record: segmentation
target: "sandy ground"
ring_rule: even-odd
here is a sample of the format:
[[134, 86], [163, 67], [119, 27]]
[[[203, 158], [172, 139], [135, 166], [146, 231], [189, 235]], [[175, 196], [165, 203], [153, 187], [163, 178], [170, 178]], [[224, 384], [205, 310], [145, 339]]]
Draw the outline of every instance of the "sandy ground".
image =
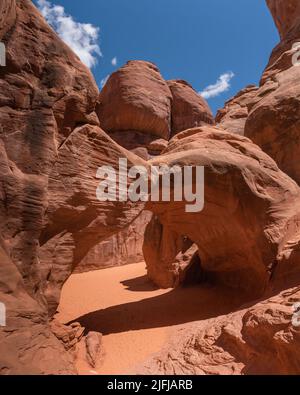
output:
[[[101, 367], [94, 369], [98, 374], [125, 374], [152, 354], [160, 350], [167, 338], [168, 326], [156, 328], [148, 328], [136, 330], [129, 330], [135, 327], [136, 322], [142, 323], [145, 318], [133, 315], [125, 305], [134, 302], [139, 302], [145, 299], [162, 295], [169, 292], [169, 290], [158, 290], [145, 277], [146, 272], [144, 263], [140, 263], [79, 274], [72, 275], [64, 287], [59, 308], [59, 314], [55, 317], [65, 324], [78, 319], [85, 326], [83, 322], [85, 316], [89, 313], [103, 312], [103, 318], [99, 316], [99, 320], [94, 327], [92, 322], [86, 326], [91, 330], [98, 330], [104, 334], [103, 341], [105, 353]], [[79, 358], [77, 366], [80, 374], [88, 374], [93, 373], [88, 365], [84, 362], [83, 358]], [[124, 313], [120, 315], [112, 309], [110, 315], [109, 308], [124, 306]], [[80, 347], [79, 355], [83, 354]], [[104, 311], [108, 312], [106, 318]], [[92, 315], [90, 321], [94, 321]], [[102, 325], [104, 319], [106, 324]], [[125, 326], [126, 330], [121, 330]], [[103, 329], [105, 326], [105, 334]]]
[[135, 264], [72, 275], [64, 286], [57, 317], [63, 323], [78, 321], [89, 331], [97, 331], [103, 333], [103, 344], [105, 352], [103, 360], [93, 371], [85, 362], [80, 348], [77, 367], [80, 374], [123, 374], [134, 372], [135, 368], [152, 355], [160, 350], [169, 338], [171, 330], [182, 324], [225, 314], [241, 305], [241, 301], [236, 299], [236, 291], [231, 295], [226, 291], [207, 286], [197, 286], [172, 290], [159, 290], [146, 277], [145, 263]]

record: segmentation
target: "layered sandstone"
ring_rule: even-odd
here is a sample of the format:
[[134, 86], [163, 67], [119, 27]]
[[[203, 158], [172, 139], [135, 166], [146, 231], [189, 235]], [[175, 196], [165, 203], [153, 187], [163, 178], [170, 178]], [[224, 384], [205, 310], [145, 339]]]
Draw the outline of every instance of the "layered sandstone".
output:
[[291, 0], [285, 1], [269, 0], [268, 3], [280, 32], [281, 40], [277, 47], [272, 52], [269, 63], [264, 72], [259, 89], [253, 99], [253, 104], [246, 122], [245, 135], [250, 138], [275, 160], [281, 169], [300, 184], [299, 147], [299, 103], [300, 89], [299, 85], [300, 69], [295, 62], [299, 57], [297, 53], [299, 46], [294, 47], [300, 40], [300, 10], [298, 1]]
[[253, 105], [253, 100], [255, 96], [258, 89], [255, 85], [250, 85], [241, 91], [231, 99], [226, 102], [224, 108], [219, 110], [216, 116], [216, 121], [217, 125], [228, 132], [235, 133], [240, 135], [244, 135], [245, 131], [245, 126], [249, 113], [249, 111]]
[[144, 159], [150, 159], [150, 156], [160, 154], [165, 147], [157, 145], [156, 140], [168, 141], [170, 137], [186, 129], [206, 124], [214, 124], [214, 118], [207, 103], [186, 81], [180, 80], [165, 81], [161, 75], [158, 68], [153, 64], [145, 61], [131, 61], [111, 75], [101, 92], [97, 109], [97, 113], [101, 122], [101, 126], [116, 142]]
[[[278, 184], [285, 176], [267, 156], [263, 154], [248, 140], [246, 148], [240, 139], [235, 145], [243, 156], [242, 162], [247, 156], [258, 161], [256, 166], [244, 164], [244, 170], [248, 175], [249, 185], [256, 186], [247, 197], [256, 195], [255, 202], [251, 204], [255, 211], [243, 226], [247, 233], [248, 242], [252, 239], [249, 233], [253, 217], [259, 212], [259, 201], [265, 205], [267, 216], [260, 224], [267, 220], [263, 238], [270, 237], [273, 259], [268, 271], [269, 285], [276, 295], [241, 309], [237, 312], [184, 326], [174, 334], [173, 340], [156, 356], [146, 363], [139, 373], [164, 374], [299, 374], [300, 367], [299, 362], [299, 288], [288, 288], [299, 283], [300, 244], [299, 239], [299, 203], [298, 198], [293, 203], [288, 196], [291, 191], [291, 180]], [[281, 41], [272, 53], [269, 63], [262, 77], [259, 89], [252, 91], [249, 96], [245, 91], [227, 103], [217, 116], [217, 122], [226, 130], [240, 134], [244, 133], [275, 159], [280, 168], [289, 174], [299, 183], [299, 98], [298, 85], [300, 68], [291, 61], [297, 50], [294, 46], [300, 39], [300, 9], [298, 0], [266, 0], [280, 33]], [[146, 251], [151, 244], [154, 249], [149, 259], [151, 274], [159, 281], [178, 278], [182, 267], [174, 264], [182, 248], [187, 232], [182, 236], [182, 225], [187, 219], [181, 211], [183, 220], [175, 231], [176, 218], [172, 215], [165, 219], [157, 206], [157, 216], [148, 229], [153, 236], [153, 240], [145, 239]], [[205, 260], [201, 259], [201, 246], [204, 250], [203, 257], [207, 254], [207, 241], [211, 236], [205, 227], [199, 248], [201, 271], [205, 270], [206, 265]], [[166, 274], [158, 273], [153, 259], [154, 255]], [[217, 210], [230, 202], [227, 198], [217, 203]], [[178, 162], [177, 152], [175, 160], [172, 150], [169, 162]], [[163, 248], [164, 244], [159, 238], [167, 239], [169, 248]], [[246, 106], [240, 106], [239, 102], [243, 96], [246, 100]], [[237, 173], [231, 165], [226, 174]], [[216, 260], [215, 271], [223, 261]], [[218, 246], [223, 238], [223, 234], [214, 245]], [[214, 172], [219, 169], [220, 163], [218, 159]], [[233, 138], [228, 136], [223, 140], [227, 143]], [[210, 147], [210, 142], [204, 141], [203, 146]], [[286, 289], [277, 295], [279, 288]], [[245, 196], [236, 206], [241, 206]], [[270, 262], [268, 258], [264, 258], [263, 263]], [[234, 186], [239, 184], [235, 176]], [[209, 223], [213, 222], [214, 217], [210, 216]], [[196, 151], [191, 150], [190, 154], [194, 156]], [[198, 227], [202, 225], [199, 216]], [[189, 149], [196, 143], [191, 142]], [[239, 215], [234, 218], [243, 218]]]
[[115, 143], [98, 127], [99, 121], [95, 111], [99, 95], [98, 89], [90, 72], [47, 24], [29, 0], [9, 0], [1, 3], [1, 15], [0, 40], [5, 43], [7, 51], [7, 67], [0, 68], [0, 117], [1, 121], [0, 136], [0, 209], [1, 225], [0, 232], [6, 252], [4, 273], [1, 279], [0, 300], [7, 303], [7, 325], [1, 332], [0, 370], [10, 373], [59, 373], [74, 372], [73, 362], [58, 339], [52, 333], [48, 324], [57, 307], [62, 286], [76, 266], [95, 245], [130, 225], [143, 209], [137, 205], [99, 202], [96, 197], [96, 191], [99, 181], [96, 177], [97, 168], [102, 165], [111, 165], [117, 169], [119, 157], [127, 158], [129, 166], [146, 163]]
[[231, 314], [204, 320], [183, 326], [175, 331], [170, 341], [162, 351], [148, 361], [137, 371], [142, 374], [193, 375], [280, 375], [287, 374], [298, 375], [300, 370], [300, 337], [299, 320], [295, 314], [295, 303], [299, 302], [300, 296], [299, 288], [292, 288], [266, 300], [239, 310]]
[[145, 229], [152, 217], [151, 212], [143, 211], [134, 222], [125, 229], [99, 243], [94, 247], [93, 247], [76, 267], [74, 272], [78, 273], [110, 267], [142, 262], [144, 260], [142, 248]]
[[52, 332], [48, 323], [48, 314], [44, 307], [33, 297], [33, 292], [25, 286], [23, 278], [14, 262], [10, 258], [3, 241], [0, 237], [0, 301], [5, 304], [7, 313], [7, 326], [0, 329], [0, 375], [21, 374], [77, 374], [74, 365], [74, 358], [72, 354], [66, 352], [63, 343], [59, 341]]
[[[207, 104], [187, 83], [180, 81], [165, 82], [155, 64], [139, 61], [130, 62], [112, 75], [100, 94], [91, 73], [46, 23], [29, 0], [2, 0], [0, 7], [0, 41], [6, 44], [8, 65], [0, 70], [0, 300], [7, 307], [7, 326], [0, 329], [0, 374], [74, 374], [74, 355], [69, 351], [82, 336], [82, 327], [58, 327], [52, 320], [59, 302], [62, 286], [73, 271], [123, 263], [140, 257], [141, 237], [147, 222], [142, 212], [145, 204], [99, 201], [96, 196], [98, 166], [108, 165], [118, 170], [119, 158], [126, 158], [129, 166], [155, 164], [205, 166], [205, 207], [200, 213], [186, 213], [186, 202], [150, 202], [147, 206], [154, 214], [145, 234], [144, 251], [149, 277], [161, 287], [173, 287], [179, 284], [193, 282], [221, 284], [234, 289], [239, 297], [244, 293], [251, 299], [300, 284], [300, 188], [289, 176], [300, 183], [299, 148], [299, 69], [292, 61], [296, 51], [293, 45], [300, 40], [299, 4], [294, 0], [267, 0], [281, 35], [281, 42], [274, 50], [258, 88], [248, 87], [231, 100], [217, 116], [218, 128], [212, 126], [213, 120]], [[241, 311], [185, 327], [163, 353], [148, 365], [148, 372], [206, 374], [299, 373], [299, 332], [292, 323], [292, 305], [300, 299], [298, 289], [287, 291]], [[100, 339], [88, 347], [93, 360], [99, 355]]]
[[3, 0], [0, 5], [0, 35], [3, 35], [8, 31], [15, 21], [16, 17], [16, 6], [15, 1], [5, 0]]
[[172, 94], [172, 136], [182, 131], [205, 124], [213, 124], [214, 122], [212, 113], [207, 103], [186, 81], [180, 80], [172, 80], [167, 82]]
[[[204, 209], [198, 212], [186, 212], [187, 201], [150, 202], [146, 205], [156, 216], [149, 225], [145, 235], [144, 254], [150, 278], [162, 287], [172, 287], [180, 282], [181, 274], [191, 262], [178, 260], [178, 254], [185, 253], [194, 243], [198, 248], [198, 272], [201, 278], [204, 274], [210, 281], [224, 283], [231, 287], [237, 287], [254, 297], [263, 294], [269, 286], [274, 287], [286, 286], [286, 280], [299, 281], [300, 277], [299, 252], [300, 189], [297, 184], [277, 168], [277, 164], [247, 138], [226, 132], [210, 126], [184, 131], [173, 138], [168, 147], [160, 157], [151, 161], [152, 165], [165, 164], [171, 167], [175, 165], [182, 167], [191, 165], [205, 167], [205, 178]], [[197, 183], [194, 174], [193, 183]]]
[[157, 67], [152, 63], [141, 61], [130, 61], [116, 72], [112, 74], [102, 90], [100, 96], [100, 102], [97, 109], [97, 112], [100, 119], [102, 128], [107, 132], [134, 131], [152, 134], [161, 138], [168, 139], [170, 135], [171, 109], [171, 93], [167, 84], [163, 79]]
[[299, 29], [300, 17], [300, 3], [296, 0], [266, 0], [268, 6], [271, 12], [280, 35], [281, 39], [286, 39], [287, 35], [294, 31], [294, 29]]

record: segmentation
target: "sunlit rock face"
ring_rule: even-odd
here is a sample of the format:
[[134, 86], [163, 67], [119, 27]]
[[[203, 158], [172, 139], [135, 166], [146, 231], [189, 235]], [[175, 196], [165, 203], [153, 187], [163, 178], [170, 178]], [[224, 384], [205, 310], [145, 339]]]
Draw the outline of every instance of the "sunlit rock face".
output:
[[300, 68], [296, 63], [300, 59], [299, 46], [296, 44], [300, 42], [300, 4], [297, 0], [285, 1], [269, 0], [267, 2], [273, 15], [281, 37], [280, 43], [276, 46], [271, 55], [270, 60], [262, 76], [260, 87], [252, 102], [245, 128], [245, 135], [250, 138], [275, 160], [281, 169], [294, 179], [300, 184], [299, 148], [300, 102], [300, 87], [299, 83], [300, 75]]
[[134, 164], [144, 164], [143, 160], [130, 153], [118, 145], [99, 128], [99, 121], [95, 111], [99, 96], [99, 91], [90, 72], [47, 24], [30, 0], [6, 1], [0, 3], [0, 41], [6, 45], [7, 67], [0, 67], [0, 175], [1, 261], [0, 299], [7, 304], [7, 326], [1, 329], [0, 373], [75, 373], [73, 359], [64, 349], [56, 337], [52, 335], [48, 322], [55, 312], [59, 301], [61, 288], [76, 266], [96, 244], [129, 226], [142, 209], [139, 205], [125, 204], [121, 206], [116, 203], [107, 204], [99, 202], [96, 197], [97, 185], [96, 172], [99, 165], [110, 164], [117, 168], [120, 157], [128, 159], [129, 167]]
[[160, 154], [166, 146], [154, 142], [159, 140], [167, 141], [173, 136], [181, 131], [204, 124], [214, 124], [212, 113], [207, 103], [186, 81], [180, 80], [165, 81], [156, 65], [143, 61], [130, 61], [111, 75], [101, 91], [97, 108], [97, 113], [101, 123], [101, 127], [119, 144], [145, 159]]
[[205, 99], [200, 96], [186, 81], [180, 80], [172, 80], [167, 82], [172, 94], [172, 114], [171, 135], [173, 136], [182, 131], [205, 124], [213, 124], [214, 121], [212, 113]]
[[0, 35], [3, 36], [11, 27], [14, 24], [16, 16], [16, 1], [14, 0], [2, 0], [0, 6]]
[[[183, 327], [181, 339], [151, 365], [151, 372], [174, 373], [299, 373], [299, 351], [298, 332], [292, 324], [291, 306], [299, 299], [298, 291], [288, 290], [270, 299], [269, 293], [289, 288], [300, 283], [299, 256], [300, 192], [296, 181], [300, 183], [299, 150], [299, 67], [293, 65], [293, 45], [300, 40], [299, 23], [299, 4], [295, 1], [268, 1], [281, 36], [281, 42], [274, 50], [259, 87], [248, 87], [229, 102], [218, 114], [216, 128], [208, 104], [184, 80], [165, 81], [156, 66], [149, 62], [131, 61], [112, 75], [100, 93], [90, 72], [47, 24], [30, 0], [2, 0], [0, 6], [0, 41], [5, 43], [7, 66], [0, 69], [0, 301], [6, 308], [6, 326], [0, 328], [0, 374], [76, 374], [74, 355], [67, 350], [61, 336], [64, 331], [71, 337], [75, 331], [50, 325], [58, 305], [63, 285], [73, 272], [100, 268], [109, 261], [111, 265], [128, 263], [141, 258], [142, 236], [146, 230], [143, 249], [150, 279], [162, 287], [173, 287], [195, 279], [233, 290], [235, 299], [245, 293], [252, 301], [260, 295], [265, 301], [235, 313], [195, 323], [192, 329]], [[190, 214], [185, 211], [186, 202], [100, 202], [97, 198], [97, 169], [104, 164], [118, 170], [119, 158], [127, 158], [128, 167], [162, 164], [206, 166], [204, 211]], [[145, 207], [153, 213], [152, 219], [143, 211]]]
[[268, 6], [271, 12], [279, 32], [280, 36], [282, 40], [286, 38], [292, 32], [296, 29], [299, 29], [300, 17], [300, 6], [299, 1], [295, 0], [266, 0]]
[[170, 135], [171, 115], [171, 93], [169, 87], [162, 77], [157, 67], [152, 63], [141, 61], [131, 61], [111, 75], [101, 92], [100, 97], [100, 102], [97, 111], [103, 129], [108, 132], [119, 131], [136, 131], [151, 134], [161, 138], [168, 139]]
[[[264, 301], [257, 303], [253, 302], [236, 312], [217, 317], [213, 312], [216, 306], [211, 305], [213, 318], [182, 326], [159, 354], [149, 360], [139, 372], [165, 374], [300, 374], [299, 316], [296, 312], [300, 296], [298, 288], [289, 288], [299, 284], [299, 263], [299, 200], [287, 196], [297, 185], [286, 178], [282, 170], [300, 184], [299, 149], [300, 112], [299, 105], [300, 89], [299, 91], [300, 69], [293, 61], [299, 59], [297, 44], [300, 40], [300, 3], [296, 0], [266, 0], [280, 34], [281, 41], [273, 51], [258, 88], [243, 91], [225, 105], [224, 109], [219, 111], [216, 120], [219, 127], [227, 131], [247, 136], [275, 160], [270, 171], [271, 158], [262, 153], [249, 139], [243, 149], [244, 142], [240, 140], [231, 145], [232, 135], [214, 137], [213, 140], [222, 140], [224, 147], [216, 156], [224, 152], [231, 163], [230, 170], [218, 172], [220, 164], [223, 171], [223, 160], [218, 160], [213, 172], [219, 173], [219, 179], [226, 180], [233, 170], [232, 161], [234, 153], [229, 153], [233, 147], [239, 150], [239, 162], [257, 160], [257, 164], [249, 166], [244, 163], [241, 173], [248, 174], [244, 180], [251, 190], [247, 195], [249, 199], [254, 199], [257, 203], [248, 205], [255, 210], [249, 217], [256, 216], [257, 224], [252, 228], [251, 221], [241, 226], [250, 238], [250, 228], [258, 230], [265, 220], [268, 225], [262, 233], [272, 242], [267, 244], [271, 255], [260, 260], [264, 264], [273, 262], [262, 278], [267, 279], [269, 291], [276, 295], [270, 298], [266, 295]], [[176, 284], [187, 263], [178, 259], [186, 250], [186, 236], [199, 246], [201, 270], [207, 268], [205, 259], [209, 250], [207, 244], [213, 235], [217, 236], [220, 228], [234, 225], [232, 218], [222, 225], [218, 221], [225, 216], [209, 215], [208, 227], [202, 228], [202, 222], [206, 224], [206, 213], [216, 196], [220, 196], [218, 183], [214, 182], [215, 192], [201, 216], [188, 218], [184, 211], [175, 205], [165, 215], [158, 204], [154, 206], [156, 216], [149, 225], [145, 248], [150, 275], [160, 284]], [[176, 142], [170, 144], [170, 158], [165, 151], [165, 160], [180, 161], [180, 155], [188, 155], [188, 148], [196, 148], [195, 139], [190, 138], [189, 145]], [[214, 213], [225, 207], [229, 213], [230, 193], [237, 190], [226, 186], [226, 197], [216, 204]], [[226, 261], [215, 259], [210, 269], [219, 270], [225, 262], [230, 266], [233, 260], [226, 246]], [[202, 141], [210, 160], [214, 160], [213, 150], [208, 148], [212, 136]], [[219, 256], [218, 251], [222, 244], [224, 232], [216, 241], [214, 259]], [[264, 220], [259, 224], [259, 201], [266, 205], [262, 210]], [[290, 186], [276, 184], [283, 176]], [[242, 271], [238, 271], [235, 284], [240, 284]], [[209, 226], [213, 224], [212, 218], [215, 218], [215, 231], [209, 232]], [[232, 216], [241, 224], [243, 215]], [[235, 207], [241, 209], [245, 195]], [[233, 186], [239, 185], [235, 174]], [[265, 249], [259, 246], [259, 255]], [[240, 187], [238, 193], [246, 190]], [[212, 176], [209, 170], [208, 180]], [[280, 294], [278, 289], [285, 289]], [[258, 275], [256, 283], [260, 282]]]
[[150, 278], [163, 288], [174, 287], [184, 280], [184, 272], [189, 264], [187, 260], [177, 260], [180, 255], [186, 253], [193, 243], [197, 246], [200, 259], [201, 269], [212, 281], [234, 287], [254, 298], [260, 296], [269, 288], [285, 287], [289, 277], [291, 281], [300, 281], [300, 266], [297, 262], [298, 257], [300, 206], [300, 190], [297, 184], [279, 169], [273, 160], [247, 138], [233, 134], [211, 126], [205, 126], [184, 131], [173, 138], [164, 154], [152, 160], [151, 165], [166, 164], [171, 167], [175, 165], [182, 167], [192, 164], [205, 167], [204, 209], [197, 212], [187, 212], [186, 201], [157, 202], [149, 201], [146, 206], [156, 215], [147, 228], [144, 244], [144, 254]]
[[229, 132], [234, 133], [241, 135], [245, 135], [245, 125], [252, 105], [258, 89], [255, 85], [251, 85], [241, 90], [236, 96], [226, 102], [224, 108], [220, 109], [217, 113], [215, 121], [218, 126], [225, 130]]

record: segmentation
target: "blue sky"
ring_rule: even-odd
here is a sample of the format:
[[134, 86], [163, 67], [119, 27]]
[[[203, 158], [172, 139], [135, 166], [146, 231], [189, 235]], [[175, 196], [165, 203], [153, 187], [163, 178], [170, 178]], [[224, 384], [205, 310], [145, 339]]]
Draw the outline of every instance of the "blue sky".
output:
[[[214, 112], [236, 93], [250, 83], [258, 83], [271, 51], [279, 39], [272, 19], [264, 0], [84, 0], [36, 0], [45, 7], [49, 19], [67, 40], [83, 41], [78, 49], [82, 54], [89, 64], [98, 84], [107, 76], [129, 60], [135, 59], [152, 61], [158, 66], [165, 79], [184, 79], [191, 83], [196, 90], [201, 92], [208, 86], [215, 83], [223, 74], [222, 80], [215, 93], [219, 92], [218, 96], [207, 99]], [[64, 7], [53, 12], [53, 4]], [[57, 25], [54, 18], [61, 18], [61, 23]], [[227, 82], [230, 86], [227, 91], [221, 92], [226, 86]], [[96, 58], [98, 63], [91, 67]], [[81, 23], [73, 25], [69, 21]], [[71, 16], [66, 21], [65, 16]], [[80, 33], [83, 25], [83, 34]]]

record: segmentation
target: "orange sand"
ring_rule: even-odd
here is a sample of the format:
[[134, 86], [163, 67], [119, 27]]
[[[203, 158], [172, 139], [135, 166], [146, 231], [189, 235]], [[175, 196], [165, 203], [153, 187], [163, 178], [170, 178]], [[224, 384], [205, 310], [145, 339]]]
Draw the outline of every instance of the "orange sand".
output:
[[236, 293], [230, 294], [226, 291], [207, 286], [197, 286], [172, 290], [162, 290], [155, 288], [146, 276], [145, 263], [135, 264], [72, 275], [63, 288], [59, 312], [56, 318], [65, 323], [72, 321], [78, 321], [89, 331], [97, 331], [103, 333], [103, 344], [105, 351], [103, 362], [94, 370], [89, 367], [82, 356], [82, 343], [80, 349], [77, 367], [80, 374], [126, 374], [162, 348], [170, 334], [170, 328], [190, 322], [209, 318], [227, 313], [240, 305], [241, 301], [236, 299]]

